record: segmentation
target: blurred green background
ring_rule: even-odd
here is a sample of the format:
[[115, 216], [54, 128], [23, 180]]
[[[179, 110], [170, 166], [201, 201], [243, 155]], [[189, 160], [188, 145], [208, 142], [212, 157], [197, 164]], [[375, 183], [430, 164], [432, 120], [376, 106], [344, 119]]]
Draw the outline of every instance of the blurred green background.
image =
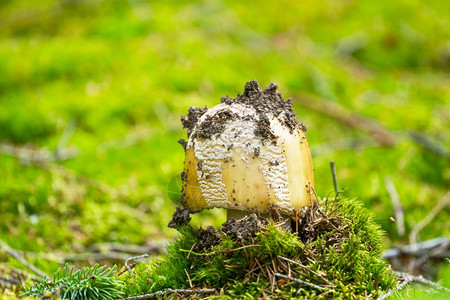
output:
[[[444, 196], [450, 185], [449, 150], [450, 142], [450, 14], [446, 1], [336, 1], [231, 1], [57, 0], [24, 1], [0, 0], [0, 238], [16, 249], [46, 253], [76, 252], [100, 241], [142, 245], [157, 240], [173, 239], [177, 231], [167, 228], [179, 194], [179, 175], [183, 167], [184, 152], [177, 140], [186, 136], [179, 119], [192, 106], [215, 106], [223, 95], [235, 96], [243, 91], [244, 83], [256, 78], [263, 87], [274, 81], [286, 99], [292, 96], [298, 117], [308, 128], [307, 134], [313, 155], [317, 193], [323, 197], [333, 191], [329, 161], [335, 161], [339, 186], [346, 189], [345, 196], [358, 198], [373, 211], [377, 221], [387, 233], [386, 247], [407, 244], [410, 231]], [[310, 100], [336, 104], [347, 110], [376, 121], [395, 137], [396, 145], [383, 147], [366, 131], [351, 127], [295, 101], [310, 96]], [[419, 234], [419, 241], [450, 234], [450, 211], [448, 205]], [[406, 234], [399, 235], [395, 224], [388, 219], [395, 214], [385, 183], [391, 180], [405, 209]], [[225, 214], [219, 210], [203, 212], [193, 220], [195, 224], [221, 224]], [[55, 262], [34, 256], [30, 260], [44, 270], [54, 271]], [[7, 255], [0, 255], [0, 261], [15, 264]]]

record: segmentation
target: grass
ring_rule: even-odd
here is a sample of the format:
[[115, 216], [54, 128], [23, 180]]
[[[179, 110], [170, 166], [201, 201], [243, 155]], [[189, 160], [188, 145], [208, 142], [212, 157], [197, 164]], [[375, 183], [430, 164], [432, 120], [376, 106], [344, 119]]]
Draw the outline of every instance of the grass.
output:
[[[71, 252], [102, 241], [141, 244], [151, 240], [173, 238], [177, 233], [166, 226], [176, 205], [176, 178], [182, 170], [183, 151], [176, 141], [185, 136], [178, 118], [192, 106], [214, 106], [226, 94], [233, 96], [242, 91], [244, 83], [255, 78], [264, 86], [273, 81], [277, 83], [285, 97], [294, 97], [294, 108], [299, 118], [308, 128], [307, 134], [314, 157], [316, 189], [321, 197], [333, 190], [328, 161], [336, 161], [339, 186], [346, 189], [345, 196], [361, 198], [365, 207], [374, 212], [376, 222], [387, 232], [384, 247], [407, 243], [410, 230], [431, 210], [447, 191], [450, 181], [448, 159], [426, 149], [409, 138], [410, 132], [420, 132], [442, 148], [450, 148], [448, 119], [450, 54], [448, 42], [449, 14], [442, 1], [392, 1], [389, 5], [371, 1], [283, 1], [276, 5], [269, 1], [253, 4], [237, 1], [124, 1], [53, 0], [37, 1], [12, 0], [0, 2], [0, 142], [22, 147], [31, 147], [55, 150], [68, 123], [77, 126], [66, 146], [79, 148], [80, 154], [75, 158], [46, 166], [27, 164], [0, 152], [0, 238], [14, 248], [37, 252]], [[398, 137], [398, 143], [392, 148], [370, 147], [353, 150], [345, 147], [347, 139], [366, 139], [369, 134], [345, 126], [334, 119], [295, 104], [295, 96], [303, 94], [318, 97], [377, 120]], [[391, 177], [405, 209], [407, 235], [399, 236], [395, 226], [389, 219], [394, 213], [384, 181], [387, 176]], [[449, 210], [445, 209], [419, 233], [421, 240], [450, 234]], [[209, 211], [194, 219], [196, 226], [208, 222], [217, 226], [224, 221], [224, 211]], [[58, 265], [54, 262], [36, 258], [32, 262], [52, 274]], [[13, 259], [1, 256], [2, 263], [19, 266]]]

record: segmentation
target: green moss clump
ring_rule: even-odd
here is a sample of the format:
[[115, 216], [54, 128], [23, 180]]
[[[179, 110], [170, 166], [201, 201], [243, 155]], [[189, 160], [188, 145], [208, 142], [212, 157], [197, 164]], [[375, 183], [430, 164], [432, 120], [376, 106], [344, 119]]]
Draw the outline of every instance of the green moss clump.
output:
[[[395, 285], [395, 278], [388, 264], [381, 257], [381, 243], [382, 233], [371, 217], [369, 212], [355, 200], [337, 198], [324, 201], [320, 205], [316, 203], [294, 221], [293, 232], [285, 231], [272, 220], [258, 219], [258, 228], [249, 239], [243, 239], [234, 234], [224, 234], [225, 226], [217, 231], [211, 228], [204, 230], [186, 226], [180, 229], [181, 236], [168, 247], [168, 253], [146, 265], [140, 265], [134, 271], [134, 277], [124, 274], [120, 276], [124, 283], [124, 293], [128, 296], [140, 295], [168, 289], [193, 288], [214, 288], [221, 292], [220, 297], [230, 298], [256, 298], [264, 296], [279, 298], [297, 297], [311, 299], [352, 298], [377, 297]], [[210, 243], [205, 243], [205, 235], [209, 231], [209, 239]], [[241, 224], [237, 220], [234, 225]], [[208, 295], [214, 297], [218, 295]]]

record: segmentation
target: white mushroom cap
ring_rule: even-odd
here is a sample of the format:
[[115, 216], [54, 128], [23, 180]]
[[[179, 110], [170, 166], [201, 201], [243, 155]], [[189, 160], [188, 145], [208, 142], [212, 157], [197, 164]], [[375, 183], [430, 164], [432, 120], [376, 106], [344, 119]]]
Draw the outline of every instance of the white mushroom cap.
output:
[[255, 80], [246, 84], [244, 94], [234, 99], [227, 97], [222, 98], [222, 103], [210, 109], [191, 108], [188, 116], [182, 119], [184, 126], [188, 128], [188, 140], [186, 145], [186, 156], [183, 177], [183, 204], [193, 212], [215, 207], [253, 212], [268, 212], [269, 206], [275, 206], [284, 214], [289, 215], [296, 209], [310, 205], [313, 197], [313, 170], [311, 156], [305, 133], [305, 127], [297, 121], [290, 101], [285, 101], [276, 90], [276, 85], [270, 84], [263, 93]]

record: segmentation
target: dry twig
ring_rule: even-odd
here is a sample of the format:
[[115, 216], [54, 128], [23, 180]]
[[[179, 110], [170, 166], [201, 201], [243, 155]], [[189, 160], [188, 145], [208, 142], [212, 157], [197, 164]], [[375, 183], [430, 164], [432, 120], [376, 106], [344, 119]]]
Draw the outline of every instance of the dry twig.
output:
[[45, 165], [52, 162], [58, 162], [74, 158], [79, 155], [79, 151], [77, 147], [64, 148], [60, 148], [54, 151], [43, 149], [27, 147], [21, 147], [4, 143], [0, 145], [0, 153], [12, 156], [20, 160], [21, 164], [28, 164]]
[[412, 245], [416, 245], [417, 241], [418, 233], [433, 220], [446, 205], [450, 203], [450, 191], [444, 195], [444, 196], [424, 219], [414, 226], [410, 233], [409, 237], [411, 246]]
[[338, 188], [337, 178], [335, 165], [334, 161], [330, 161], [330, 165], [332, 174], [334, 187], [336, 195], [336, 197], [337, 197], [339, 193]]
[[303, 94], [297, 94], [293, 100], [303, 106], [331, 117], [350, 127], [370, 133], [380, 146], [391, 147], [395, 145], [397, 139], [386, 128], [376, 121], [363, 116], [354, 111], [349, 110], [334, 102], [328, 101]]
[[420, 284], [429, 286], [434, 289], [445, 292], [450, 294], [450, 289], [447, 288], [435, 282], [429, 280], [425, 278], [421, 275], [417, 276], [407, 273], [403, 272], [393, 272], [398, 276], [404, 278], [412, 282], [420, 283]]
[[185, 268], [184, 270], [186, 275], [191, 289], [192, 287], [193, 289], [193, 285], [189, 274], [187, 270]]
[[388, 298], [394, 294], [395, 293], [404, 289], [407, 285], [411, 283], [412, 281], [408, 278], [403, 277], [403, 279], [404, 281], [399, 284], [396, 288], [388, 290], [385, 294], [378, 298], [377, 300], [383, 300]]
[[402, 204], [401, 204], [399, 195], [391, 178], [389, 177], [385, 177], [385, 185], [390, 197], [394, 210], [396, 224], [398, 233], [400, 237], [404, 236], [405, 232], [404, 213]]
[[128, 258], [125, 262], [125, 266], [129, 272], [131, 277], [133, 277], [133, 274], [131, 269], [129, 265], [130, 260], [131, 261], [140, 259], [148, 257], [149, 255], [145, 253], [141, 255]]
[[302, 280], [295, 278], [291, 277], [278, 273], [274, 273], [275, 276], [278, 277], [292, 281], [298, 283], [314, 288], [322, 291], [325, 290], [324, 288], [319, 286]]
[[329, 280], [320, 274], [312, 270], [306, 266], [305, 266], [297, 261], [292, 260], [282, 256], [278, 255], [278, 259], [279, 258], [289, 262], [290, 263], [297, 265], [315, 275], [321, 279], [329, 285], [333, 285]]
[[146, 127], [137, 127], [132, 130], [123, 138], [116, 139], [104, 142], [100, 144], [97, 148], [97, 153], [103, 153], [111, 149], [122, 149], [126, 148], [131, 147], [141, 142], [147, 141], [153, 137], [153, 132]]
[[69, 122], [68, 122], [61, 136], [56, 149], [54, 152], [54, 155], [57, 161], [61, 160], [61, 155], [64, 150], [69, 142], [76, 129], [77, 125], [75, 121], [71, 121]]
[[0, 241], [0, 248], [3, 248], [5, 251], [7, 253], [30, 270], [36, 274], [41, 277], [46, 277], [46, 274], [30, 263], [17, 251], [13, 249], [7, 244], [1, 240]]
[[[166, 247], [169, 242], [168, 240], [155, 240], [148, 243], [144, 245], [134, 245], [115, 243], [100, 243], [94, 244], [88, 248], [94, 252], [106, 253], [110, 252], [114, 253], [135, 254], [147, 253], [148, 255], [155, 254], [160, 254], [164, 252]], [[87, 252], [85, 249], [80, 252]]]
[[418, 132], [411, 132], [410, 135], [411, 139], [416, 143], [433, 152], [437, 154], [446, 158], [450, 158], [450, 151], [442, 145], [439, 145], [435, 143], [431, 140], [425, 135]]
[[406, 256], [417, 257], [422, 257], [424, 256], [436, 258], [444, 258], [450, 255], [450, 237], [440, 237], [433, 239], [411, 245], [407, 245], [402, 247], [394, 248], [383, 251], [383, 259], [389, 259]]

